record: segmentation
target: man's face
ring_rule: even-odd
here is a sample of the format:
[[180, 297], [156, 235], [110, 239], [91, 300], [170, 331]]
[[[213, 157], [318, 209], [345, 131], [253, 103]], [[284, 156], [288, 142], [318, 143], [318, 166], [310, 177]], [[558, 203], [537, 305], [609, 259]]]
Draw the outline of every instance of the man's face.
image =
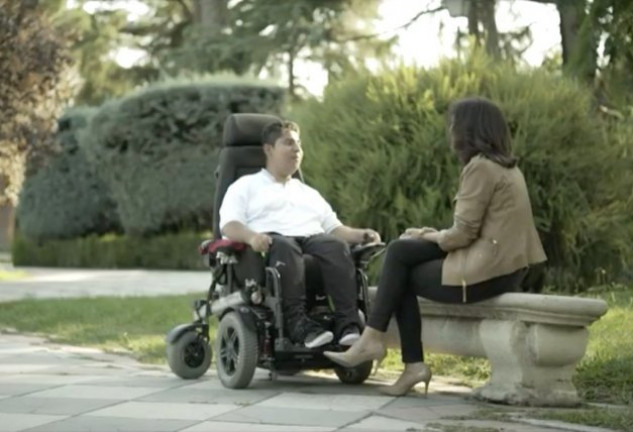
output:
[[267, 156], [268, 167], [275, 174], [285, 176], [290, 176], [298, 170], [302, 161], [303, 153], [299, 134], [295, 131], [284, 129], [281, 136], [275, 141], [274, 145], [264, 144], [264, 150]]

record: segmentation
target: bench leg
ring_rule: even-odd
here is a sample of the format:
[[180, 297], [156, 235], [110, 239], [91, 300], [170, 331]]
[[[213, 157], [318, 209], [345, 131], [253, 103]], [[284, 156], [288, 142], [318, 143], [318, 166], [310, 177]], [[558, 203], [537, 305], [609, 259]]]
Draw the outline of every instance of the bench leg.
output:
[[586, 329], [581, 327], [559, 326], [544, 324], [535, 324], [518, 321], [482, 320], [479, 329], [482, 345], [491, 364], [492, 376], [485, 385], [475, 390], [476, 397], [484, 400], [515, 405], [546, 406], [576, 406], [580, 401], [577, 392], [571, 380], [577, 363], [583, 357], [587, 345], [588, 333]]

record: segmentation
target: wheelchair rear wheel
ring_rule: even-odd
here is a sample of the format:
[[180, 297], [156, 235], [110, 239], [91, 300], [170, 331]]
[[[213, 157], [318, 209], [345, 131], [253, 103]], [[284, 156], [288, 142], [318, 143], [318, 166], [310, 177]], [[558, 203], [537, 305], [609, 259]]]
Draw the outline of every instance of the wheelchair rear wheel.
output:
[[257, 365], [258, 357], [258, 349], [257, 336], [254, 331], [248, 328], [239, 314], [235, 312], [229, 312], [221, 319], [216, 336], [215, 347], [217, 357], [216, 362], [217, 373], [221, 381], [225, 387], [235, 389], [245, 388], [249, 385], [252, 379]]
[[212, 354], [208, 340], [196, 331], [188, 331], [183, 334], [173, 343], [167, 343], [167, 358], [170, 368], [174, 374], [184, 379], [196, 379], [205, 374], [211, 364]]
[[340, 366], [335, 367], [334, 370], [337, 376], [342, 383], [349, 384], [362, 384], [370, 375], [372, 371], [373, 365], [373, 361], [368, 361], [351, 368], [347, 368]]

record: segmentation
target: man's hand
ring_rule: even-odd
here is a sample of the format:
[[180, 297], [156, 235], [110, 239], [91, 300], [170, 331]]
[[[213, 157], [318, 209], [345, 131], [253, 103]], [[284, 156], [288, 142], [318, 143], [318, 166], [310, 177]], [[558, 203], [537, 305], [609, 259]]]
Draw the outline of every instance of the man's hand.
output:
[[436, 228], [428, 227], [421, 228], [410, 228], [406, 229], [404, 233], [400, 237], [400, 239], [423, 239], [426, 234], [431, 233], [437, 232]]
[[365, 229], [361, 231], [363, 231], [361, 243], [365, 244], [374, 243], [378, 243], [382, 240], [380, 234], [376, 231], [372, 229]]
[[261, 253], [268, 251], [273, 241], [271, 237], [265, 234], [258, 233], [254, 233], [248, 240], [247, 244], [248, 243], [254, 251]]

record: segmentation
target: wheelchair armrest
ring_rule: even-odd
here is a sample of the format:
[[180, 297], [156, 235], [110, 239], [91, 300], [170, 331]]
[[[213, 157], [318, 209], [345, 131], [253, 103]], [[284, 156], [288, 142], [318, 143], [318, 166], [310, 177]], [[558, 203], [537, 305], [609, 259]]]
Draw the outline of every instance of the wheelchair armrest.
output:
[[201, 255], [214, 255], [221, 252], [228, 254], [239, 252], [245, 249], [247, 245], [245, 243], [239, 242], [234, 241], [226, 239], [222, 239], [214, 240], [210, 239], [201, 243], [198, 248], [198, 253]]
[[378, 243], [374, 243], [358, 244], [351, 247], [351, 252], [354, 263], [358, 266], [362, 267], [366, 266], [371, 259], [385, 250], [385, 243], [380, 242]]

